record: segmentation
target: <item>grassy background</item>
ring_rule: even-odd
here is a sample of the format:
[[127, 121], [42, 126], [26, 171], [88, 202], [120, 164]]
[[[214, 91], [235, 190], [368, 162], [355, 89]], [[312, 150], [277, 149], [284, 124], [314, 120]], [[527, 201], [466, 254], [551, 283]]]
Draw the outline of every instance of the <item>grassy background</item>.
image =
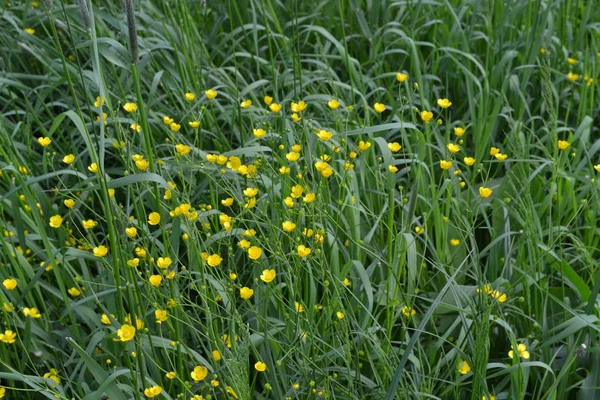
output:
[[[599, 195], [598, 85], [600, 11], [583, 1], [224, 1], [140, 1], [135, 3], [137, 46], [132, 46], [124, 3], [83, 1], [79, 4], [17, 1], [0, 5], [0, 112], [0, 219], [4, 233], [0, 241], [0, 277], [17, 279], [17, 289], [2, 291], [2, 326], [17, 333], [16, 343], [0, 343], [0, 377], [8, 398], [142, 399], [147, 387], [162, 386], [161, 398], [351, 398], [532, 399], [599, 398], [598, 313]], [[242, 176], [230, 168], [207, 161], [207, 153], [234, 156], [258, 169], [255, 177]], [[171, 256], [175, 276], [154, 288], [148, 276], [162, 273], [155, 260]], [[126, 318], [142, 320], [132, 342], [113, 341]], [[293, 209], [283, 203], [295, 184], [316, 195], [314, 203], [296, 199]], [[237, 244], [244, 238], [264, 250], [261, 258], [253, 261]], [[323, 178], [314, 165], [322, 155], [330, 155], [334, 176]], [[197, 219], [168, 215], [184, 202], [198, 213]], [[290, 119], [290, 101], [308, 103], [297, 124]], [[508, 350], [523, 342], [532, 357], [509, 359]], [[281, 113], [270, 113], [263, 100], [267, 94], [283, 105]], [[198, 365], [208, 367], [208, 377], [196, 383], [189, 374]], [[126, 265], [140, 247], [148, 252], [136, 269]], [[223, 256], [217, 269], [203, 262], [202, 252]], [[243, 190], [258, 187], [256, 206], [249, 208]], [[269, 284], [259, 279], [263, 269], [275, 269], [278, 277]], [[507, 295], [505, 303], [485, 294], [484, 285]], [[65, 219], [59, 230], [48, 226], [48, 217], [59, 214]], [[43, 317], [34, 320], [22, 314], [25, 307], [37, 307]], [[302, 147], [298, 162], [285, 159], [295, 143]], [[141, 153], [150, 163], [142, 172], [131, 158]], [[90, 249], [103, 244], [110, 249], [106, 257], [94, 257]], [[503, 162], [489, 155], [492, 145], [509, 156]], [[238, 298], [243, 285], [255, 290], [249, 301]], [[314, 133], [323, 128], [335, 133], [326, 143]], [[301, 233], [306, 228], [325, 236], [322, 243]], [[168, 321], [156, 324], [156, 310], [168, 309]], [[232, 230], [224, 230], [220, 213], [233, 217]], [[190, 145], [189, 155], [177, 155], [174, 144]], [[307, 258], [296, 254], [300, 243], [313, 249]], [[172, 117], [182, 130], [173, 132], [162, 117]], [[149, 213], [160, 212], [160, 225], [148, 225]], [[489, 199], [479, 197], [480, 185], [494, 189]], [[446, 147], [449, 142], [461, 144], [461, 151], [453, 156]], [[449, 172], [439, 169], [439, 160], [454, 160]], [[77, 156], [71, 167], [60, 161], [69, 152]], [[425, 109], [435, 114], [427, 125], [419, 115]], [[134, 114], [122, 110], [125, 102], [138, 103]], [[83, 229], [82, 219], [99, 222], [95, 229]], [[295, 231], [284, 232], [282, 221], [296, 222]], [[462, 375], [456, 367], [465, 360], [472, 370]], [[39, 146], [37, 137], [52, 137], [50, 147]], [[439, 108], [437, 98], [451, 99], [451, 108]], [[402, 151], [393, 154], [386, 144], [400, 142]], [[55, 367], [60, 383], [43, 376]], [[252, 130], [261, 127], [269, 133], [258, 140]], [[464, 155], [477, 159], [475, 166], [463, 165]], [[100, 321], [101, 314], [114, 314], [108, 326]], [[203, 94], [208, 88], [219, 92], [212, 101]], [[383, 114], [372, 110], [376, 102], [387, 105]], [[124, 233], [132, 225], [139, 231], [134, 239]], [[342, 104], [336, 111], [326, 105], [333, 98]], [[87, 171], [93, 161], [100, 165], [100, 174]], [[253, 368], [257, 360], [267, 364], [264, 373]], [[364, 152], [356, 149], [361, 140], [372, 144]], [[402, 307], [413, 307], [417, 314], [406, 317]], [[558, 139], [570, 142], [567, 150], [557, 148]], [[77, 201], [71, 210], [62, 202], [69, 197]], [[399, 71], [409, 75], [402, 84], [395, 79]], [[99, 95], [106, 99], [102, 108], [93, 104]], [[220, 202], [229, 196], [235, 200], [230, 208]], [[454, 135], [456, 126], [467, 130], [461, 138]], [[289, 176], [279, 173], [282, 165], [292, 168]], [[82, 294], [74, 297], [67, 291], [75, 286]], [[201, 122], [196, 130], [187, 125], [192, 119]], [[195, 101], [186, 101], [185, 92], [195, 93]], [[254, 237], [243, 236], [247, 228], [257, 231]], [[96, 119], [106, 112], [106, 125]], [[251, 98], [250, 109], [239, 105]]]

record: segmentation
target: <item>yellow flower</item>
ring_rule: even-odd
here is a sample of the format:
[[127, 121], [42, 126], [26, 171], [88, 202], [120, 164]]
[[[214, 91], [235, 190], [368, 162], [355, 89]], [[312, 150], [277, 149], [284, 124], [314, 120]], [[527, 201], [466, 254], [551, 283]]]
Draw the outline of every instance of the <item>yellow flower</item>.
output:
[[96, 97], [94, 104], [95, 107], [98, 108], [104, 105], [105, 103], [105, 98], [103, 97]]
[[252, 100], [248, 99], [246, 100], [241, 102], [240, 105], [241, 107], [246, 109], [250, 107], [252, 104]]
[[282, 105], [277, 103], [272, 103], [269, 105], [269, 109], [274, 113], [279, 113], [282, 107]]
[[186, 100], [190, 101], [194, 101], [195, 99], [195, 94], [190, 92], [186, 93], [185, 92], [185, 96]]
[[416, 314], [416, 310], [409, 306], [403, 306], [401, 311], [403, 315], [407, 318], [411, 318], [410, 317], [415, 315]]
[[557, 144], [559, 149], [562, 150], [563, 150], [567, 149], [570, 145], [571, 144], [567, 141], [562, 140], [558, 140], [558, 144]]
[[290, 152], [286, 154], [286, 159], [291, 162], [297, 161], [299, 159], [300, 155], [300, 153], [296, 152]]
[[93, 252], [94, 256], [99, 257], [104, 257], [108, 252], [108, 248], [103, 245], [101, 245], [93, 248]]
[[437, 102], [438, 106], [439, 106], [444, 109], [448, 108], [453, 104], [446, 98], [442, 98], [444, 99], [438, 99]]
[[26, 317], [30, 317], [36, 319], [41, 318], [41, 314], [40, 314], [38, 309], [34, 307], [30, 308], [26, 308], [28, 307], [24, 308], [23, 309], [23, 313]]
[[171, 371], [165, 374], [165, 376], [166, 378], [171, 380], [172, 379], [173, 379], [177, 377], [177, 373], [173, 371]]
[[221, 204], [227, 207], [229, 207], [233, 204], [234, 200], [234, 199], [230, 197], [221, 201]]
[[595, 166], [594, 164], [594, 169], [598, 172], [600, 172], [600, 164], [596, 164]]
[[88, 166], [88, 170], [93, 173], [97, 173], [99, 171], [99, 167], [98, 167], [97, 163], [94, 162]]
[[462, 360], [463, 361], [459, 361], [458, 366], [458, 370], [460, 374], [464, 375], [470, 372], [471, 371], [471, 367], [470, 366], [466, 361]]
[[68, 293], [73, 297], [77, 297], [81, 295], [81, 292], [75, 287], [71, 287], [73, 288], [68, 289]]
[[167, 310], [162, 310], [158, 309], [156, 310], [155, 311], [155, 318], [157, 323], [161, 324], [166, 321], [167, 321], [168, 317], [168, 313]]
[[161, 285], [163, 279], [161, 275], [152, 275], [149, 277], [149, 281], [152, 286], [157, 287]]
[[294, 198], [298, 198], [302, 196], [304, 190], [301, 185], [297, 184], [298, 185], [294, 185], [291, 189], [291, 196]]
[[[496, 397], [494, 395], [490, 395], [490, 399], [489, 400], [496, 400]], [[484, 394], [482, 397], [482, 400], [488, 400], [487, 398]]]
[[246, 287], [242, 287], [240, 290], [240, 298], [247, 300], [251, 298], [253, 296], [254, 290], [250, 288]]
[[316, 197], [316, 194], [314, 193], [307, 193], [303, 198], [304, 203], [310, 203], [314, 201]]
[[269, 283], [274, 280], [277, 274], [275, 269], [266, 269], [264, 270], [263, 270], [261, 276], [260, 274], [260, 279], [266, 283]]
[[132, 340], [134, 337], [136, 332], [136, 328], [128, 324], [123, 324], [117, 331], [117, 335], [118, 335], [120, 340], [124, 342], [127, 341]]
[[262, 253], [262, 249], [256, 246], [253, 246], [248, 249], [248, 255], [251, 259], [255, 260], [259, 259]]
[[291, 170], [289, 167], [283, 166], [279, 168], [279, 170], [280, 174], [285, 175], [290, 174]]
[[63, 219], [60, 215], [55, 215], [51, 217], [50, 216], [49, 223], [50, 227], [57, 229], [58, 228], [62, 225]]
[[191, 149], [190, 146], [189, 146], [182, 144], [177, 144], [175, 147], [176, 151], [178, 155], [185, 155], [189, 154]]
[[238, 399], [238, 396], [232, 387], [228, 386], [226, 388], [226, 392], [232, 396], [236, 399]]
[[126, 262], [129, 267], [136, 267], [138, 266], [140, 261], [139, 258], [132, 258], [134, 259], [130, 259]]
[[[101, 322], [106, 325], [111, 325], [112, 323], [110, 319], [107, 314], [102, 314], [101, 318]], [[111, 314], [111, 315], [113, 318], [114, 320], [114, 315]]]
[[[521, 343], [522, 344], [518, 344], [517, 349], [518, 356], [524, 358], [524, 359], [528, 359], [530, 358], [530, 354], [527, 350], [527, 348], [525, 344]], [[508, 352], [508, 356], [511, 358], [514, 358], [514, 349], [513, 345], [511, 345], [511, 349], [513, 349]]]
[[141, 133], [141, 126], [138, 124], [132, 124], [131, 123], [130, 128], [133, 130], [139, 133], [140, 131]]
[[490, 188], [485, 187], [481, 186], [479, 189], [479, 193], [482, 198], [487, 198], [492, 194], [493, 190]]
[[396, 76], [397, 81], [402, 82], [403, 82], [408, 78], [408, 74], [402, 73], [397, 73]]
[[56, 383], [56, 384], [60, 384], [60, 378], [58, 375], [59, 371], [57, 369], [53, 368], [51, 368], [50, 371], [44, 374], [44, 378], [46, 378], [50, 379]]
[[452, 166], [452, 161], [444, 160], [440, 160], [440, 168], [443, 170], [447, 170], [451, 168]]
[[329, 103], [327, 103], [330, 109], [335, 110], [335, 109], [339, 108], [340, 104], [338, 100], [334, 99], [332, 99], [327, 102]]
[[181, 125], [174, 122], [170, 124], [169, 127], [171, 130], [176, 132], [180, 130], [181, 129]]
[[219, 350], [213, 350], [212, 353], [213, 358], [217, 361], [221, 360], [221, 354]]
[[493, 156], [494, 156], [500, 153], [500, 150], [499, 149], [495, 147], [491, 147], [490, 150], [490, 155]]
[[320, 139], [324, 141], [327, 141], [331, 139], [333, 135], [333, 133], [329, 131], [322, 129], [318, 131], [317, 136]]
[[156, 262], [156, 264], [159, 268], [164, 269], [168, 268], [172, 263], [172, 259], [169, 257], [159, 257]]
[[296, 224], [291, 221], [286, 221], [282, 223], [282, 227], [284, 231], [289, 232], [293, 231], [295, 229], [296, 225]]
[[304, 312], [304, 307], [300, 303], [296, 301], [295, 303], [295, 307], [296, 311], [300, 313]]
[[52, 140], [48, 137], [40, 137], [39, 139], [38, 137], [38, 142], [41, 146], [45, 147], [51, 144]]
[[143, 171], [147, 169], [149, 167], [149, 163], [147, 160], [143, 159], [135, 161], [135, 163], [137, 168]]
[[297, 103], [293, 102], [291, 102], [290, 108], [293, 113], [297, 113], [301, 112], [306, 109], [307, 105], [303, 100], [301, 100]]
[[135, 112], [138, 108], [136, 104], [134, 103], [126, 103], [123, 105], [123, 109], [127, 112], [130, 113]]
[[292, 113], [290, 117], [294, 123], [295, 123], [299, 122], [302, 118], [297, 115], [299, 114], [295, 113]]
[[195, 382], [198, 382], [204, 380], [208, 374], [208, 370], [207, 367], [203, 366], [196, 366], [190, 375]]
[[311, 249], [303, 245], [298, 245], [297, 248], [297, 252], [299, 256], [303, 258], [307, 256], [311, 253]]
[[151, 386], [153, 387], [149, 387], [144, 390], [144, 393], [146, 397], [151, 398], [155, 397], [161, 394], [162, 390], [162, 387], [158, 386]]
[[35, 30], [32, 28], [25, 28], [24, 31], [29, 34], [32, 35], [34, 35], [35, 34]]
[[63, 202], [66, 207], [70, 209], [70, 208], [74, 207], [75, 203], [75, 200], [73, 199], [65, 199]]
[[75, 155], [71, 154], [70, 154], [63, 156], [62, 162], [68, 165], [72, 164], [73, 163], [75, 159]]
[[8, 279], [6, 279], [3, 281], [3, 285], [6, 289], [10, 291], [14, 290], [17, 286], [17, 280], [10, 278]]
[[259, 361], [255, 363], [254, 367], [257, 371], [262, 372], [264, 372], [267, 368], [266, 364], [263, 362]]
[[456, 127], [452, 130], [454, 130], [454, 134], [459, 137], [464, 135], [465, 131], [465, 129], [461, 127]]
[[265, 136], [267, 132], [264, 129], [260, 128], [255, 128], [257, 129], [253, 129], [253, 135], [258, 138], [261, 138]]
[[264, 101], [267, 106], [271, 105], [272, 101], [273, 103], [273, 99], [272, 97], [267, 95], [268, 96], [264, 96]]
[[396, 173], [398, 170], [398, 168], [396, 166], [392, 165], [388, 165], [388, 171], [392, 173]]
[[433, 113], [429, 111], [422, 111], [420, 114], [421, 119], [426, 123], [429, 124], [430, 121], [433, 117]]
[[223, 259], [222, 258], [219, 254], [211, 254], [213, 255], [209, 255], [206, 261], [208, 264], [209, 265], [213, 267], [216, 267], [220, 265]]
[[337, 310], [336, 315], [339, 320], [341, 320], [345, 317], [344, 313], [340, 312], [342, 311], [338, 311]]
[[451, 153], [456, 153], [460, 151], [460, 147], [457, 145], [453, 143], [448, 143], [447, 148]]
[[460, 240], [458, 239], [451, 239], [450, 242], [451, 245], [455, 247], [460, 245]]
[[188, 124], [191, 128], [195, 128], [194, 129], [199, 127], [200, 126], [200, 122], [198, 121], [190, 121]]
[[158, 225], [160, 222], [161, 217], [159, 213], [157, 212], [152, 212], [150, 215], [149, 213], [148, 222], [151, 225]]
[[218, 94], [215, 90], [211, 89], [205, 91], [205, 94], [208, 99], [212, 99], [216, 98]]
[[247, 197], [255, 197], [258, 193], [258, 189], [256, 188], [249, 187], [243, 190], [243, 194]]
[[92, 229], [97, 226], [97, 222], [91, 219], [86, 220], [82, 221], [82, 225], [86, 230], [91, 229]]
[[477, 160], [472, 157], [464, 157], [463, 161], [467, 166], [471, 166], [475, 164], [476, 161]]
[[15, 343], [16, 339], [16, 333], [15, 333], [11, 330], [5, 330], [5, 332], [4, 333], [0, 333], [0, 341], [1, 341], [7, 344], [11, 344]]
[[580, 75], [572, 72], [570, 72], [567, 74], [567, 78], [573, 82], [579, 79], [580, 77]]
[[137, 234], [137, 229], [134, 227], [130, 227], [125, 229], [126, 235], [130, 238], [132, 238], [136, 236]]
[[392, 143], [388, 143], [388, 145], [387, 145], [389, 150], [395, 153], [396, 152], [400, 151], [402, 148], [402, 147], [398, 142], [394, 142]]
[[494, 299], [501, 303], [505, 302], [507, 300], [507, 296], [506, 293], [503, 293], [497, 290], [493, 290], [490, 294]]
[[[360, 141], [358, 145], [358, 149], [361, 151], [365, 151], [371, 147], [371, 143], [369, 142]], [[388, 144], [388, 147], [390, 147], [390, 144]]]
[[506, 159], [508, 156], [507, 154], [499, 153], [497, 154], [495, 154], [494, 157], [498, 160], [502, 161]]
[[375, 103], [373, 107], [374, 109], [377, 113], [381, 113], [386, 110], [386, 106], [384, 104], [380, 103]]
[[292, 197], [289, 196], [284, 199], [284, 203], [287, 207], [291, 208], [294, 207], [294, 202]]
[[572, 65], [574, 65], [577, 61], [576, 59], [572, 58], [569, 57], [567, 60], [568, 63]]

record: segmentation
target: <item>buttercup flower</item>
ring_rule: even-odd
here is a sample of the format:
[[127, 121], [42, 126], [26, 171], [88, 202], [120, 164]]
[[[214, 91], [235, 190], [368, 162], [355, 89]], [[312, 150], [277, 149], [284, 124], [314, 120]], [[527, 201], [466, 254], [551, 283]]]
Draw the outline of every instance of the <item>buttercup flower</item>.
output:
[[[523, 359], [528, 359], [530, 358], [530, 354], [527, 350], [527, 348], [525, 344], [521, 343], [522, 344], [518, 344], [517, 349], [518, 357], [525, 358]], [[513, 349], [508, 352], [508, 356], [511, 358], [514, 358], [515, 352], [514, 354], [514, 349], [513, 345], [511, 345], [511, 349]]]
[[250, 107], [252, 104], [252, 100], [248, 99], [243, 101], [240, 104], [241, 107], [246, 109]]
[[338, 108], [339, 108], [340, 104], [337, 99], [331, 99], [333, 100], [329, 100], [328, 103], [327, 103], [330, 109], [334, 110]]
[[411, 307], [407, 306], [403, 306], [401, 311], [404, 316], [408, 318], [415, 315], [416, 314], [416, 310], [415, 310]]
[[422, 111], [420, 114], [421, 119], [427, 124], [429, 124], [430, 121], [433, 117], [433, 113], [429, 111]]
[[279, 113], [283, 105], [275, 103], [271, 103], [269, 106], [269, 109], [274, 113]]
[[251, 259], [255, 260], [259, 259], [262, 253], [262, 249], [256, 246], [253, 246], [248, 249], [248, 255]]
[[457, 145], [453, 143], [450, 143], [447, 145], [447, 149], [452, 153], [458, 153], [456, 152], [460, 151], [460, 147]]
[[98, 167], [97, 163], [94, 162], [88, 166], [88, 170], [93, 173], [97, 173], [99, 171], [99, 167]]
[[246, 287], [242, 287], [240, 290], [240, 298], [247, 300], [251, 298], [253, 296], [254, 290], [250, 288]]
[[454, 129], [453, 127], [454, 134], [459, 137], [464, 135], [465, 131], [465, 129], [461, 127], [455, 127]]
[[471, 166], [475, 164], [476, 160], [474, 158], [470, 157], [464, 157], [463, 161], [467, 166]]
[[453, 104], [446, 98], [442, 98], [444, 99], [439, 99], [438, 98], [437, 103], [441, 108], [445, 109], [448, 108]]
[[324, 141], [327, 141], [332, 138], [333, 134], [332, 132], [322, 129], [318, 131], [317, 136], [320, 139]]
[[51, 144], [52, 140], [48, 137], [40, 137], [39, 139], [38, 137], [38, 142], [41, 146], [46, 147]]
[[216, 98], [218, 94], [217, 91], [213, 90], [214, 89], [210, 89], [205, 91], [205, 94], [208, 99], [212, 99]]
[[265, 269], [266, 270], [263, 270], [261, 276], [260, 274], [260, 278], [263, 282], [268, 283], [269, 283], [274, 280], [277, 274], [275, 269]]
[[204, 380], [208, 374], [208, 369], [204, 366], [196, 366], [190, 374], [192, 378], [195, 382], [198, 382]]
[[72, 164], [73, 163], [75, 159], [75, 155], [71, 154], [70, 154], [63, 156], [62, 162], [68, 165]]
[[128, 324], [124, 324], [117, 330], [117, 334], [120, 340], [121, 341], [125, 342], [133, 339], [135, 335], [136, 331], [136, 328]]
[[28, 308], [26, 307], [22, 309], [24, 316], [32, 318], [37, 319], [41, 318], [41, 315], [36, 307]]
[[149, 387], [144, 390], [144, 395], [149, 398], [153, 398], [161, 394], [162, 392], [162, 387], [158, 386], [151, 386], [153, 387]]
[[307, 105], [303, 100], [301, 100], [297, 103], [293, 102], [292, 101], [290, 107], [291, 111], [295, 113], [299, 113], [306, 109]]
[[452, 166], [452, 161], [444, 160], [440, 160], [440, 168], [443, 170], [447, 170], [451, 168]]
[[2, 284], [6, 289], [10, 291], [14, 290], [17, 286], [17, 281], [16, 279], [8, 278], [10, 279], [5, 279]]
[[399, 82], [403, 82], [408, 78], [408, 74], [402, 73], [397, 73], [396, 76], [397, 81]]
[[16, 333], [11, 330], [5, 330], [4, 333], [0, 333], [0, 341], [1, 341], [7, 344], [11, 344], [15, 343], [16, 339]]
[[157, 212], [152, 212], [150, 215], [149, 213], [148, 222], [151, 225], [158, 225], [160, 222], [160, 218], [161, 220], [160, 214]]
[[123, 109], [127, 112], [130, 113], [135, 112], [138, 108], [136, 104], [134, 103], [126, 103], [123, 105]]
[[298, 245], [297, 248], [297, 252], [299, 256], [303, 258], [304, 257], [308, 256], [311, 252], [311, 249], [303, 245]]
[[487, 198], [492, 194], [493, 190], [490, 188], [485, 187], [481, 186], [479, 189], [479, 193], [482, 198]]
[[149, 281], [152, 286], [157, 287], [161, 285], [163, 279], [161, 275], [152, 275], [149, 277]]
[[386, 110], [386, 106], [384, 104], [380, 103], [375, 103], [373, 107], [374, 109], [377, 113], [381, 113]]
[[59, 215], [55, 215], [51, 217], [50, 216], [49, 223], [50, 227], [57, 229], [58, 228], [62, 225], [63, 220], [61, 216]]
[[457, 367], [460, 374], [464, 375], [471, 371], [471, 367], [470, 366], [466, 361], [462, 360], [458, 362], [458, 367]]
[[209, 256], [208, 256], [207, 260], [206, 260], [209, 266], [216, 267], [220, 265], [223, 259], [222, 258], [219, 254], [213, 254]]
[[394, 142], [392, 143], [388, 143], [387, 148], [394, 153], [399, 151], [403, 148], [402, 147], [398, 142]]
[[564, 150], [568, 148], [570, 145], [571, 144], [567, 141], [562, 140], [558, 140], [558, 141], [557, 145], [560, 150]]
[[194, 101], [195, 99], [195, 94], [190, 92], [186, 93], [185, 92], [185, 96], [186, 100], [190, 101]]
[[267, 368], [266, 364], [263, 362], [259, 361], [255, 363], [254, 367], [257, 371], [262, 372], [264, 372]]
[[265, 136], [267, 132], [264, 129], [260, 128], [255, 128], [257, 129], [253, 129], [253, 135], [258, 138], [261, 138]]

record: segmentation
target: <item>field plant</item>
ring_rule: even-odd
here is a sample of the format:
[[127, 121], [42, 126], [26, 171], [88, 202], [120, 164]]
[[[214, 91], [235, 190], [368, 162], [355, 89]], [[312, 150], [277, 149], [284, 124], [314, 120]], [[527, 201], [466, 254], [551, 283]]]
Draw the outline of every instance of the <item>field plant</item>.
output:
[[600, 8], [585, 0], [217, 0], [2, 0], [0, 10], [0, 399], [241, 399], [600, 399], [599, 303], [600, 279], [600, 137], [599, 132]]

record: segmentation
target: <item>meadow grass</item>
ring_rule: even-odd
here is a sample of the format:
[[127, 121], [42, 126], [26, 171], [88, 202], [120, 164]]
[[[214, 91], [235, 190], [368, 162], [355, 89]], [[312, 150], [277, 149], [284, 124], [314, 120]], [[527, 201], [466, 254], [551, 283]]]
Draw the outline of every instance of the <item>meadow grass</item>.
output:
[[216, 2], [188, 0], [119, 2], [39, 0], [0, 4], [0, 269], [2, 313], [0, 327], [0, 398], [15, 399], [413, 399], [600, 399], [599, 311], [600, 201], [600, 140], [597, 127], [600, 54], [600, 10], [581, 0], [298, 1], [248, 0]]

